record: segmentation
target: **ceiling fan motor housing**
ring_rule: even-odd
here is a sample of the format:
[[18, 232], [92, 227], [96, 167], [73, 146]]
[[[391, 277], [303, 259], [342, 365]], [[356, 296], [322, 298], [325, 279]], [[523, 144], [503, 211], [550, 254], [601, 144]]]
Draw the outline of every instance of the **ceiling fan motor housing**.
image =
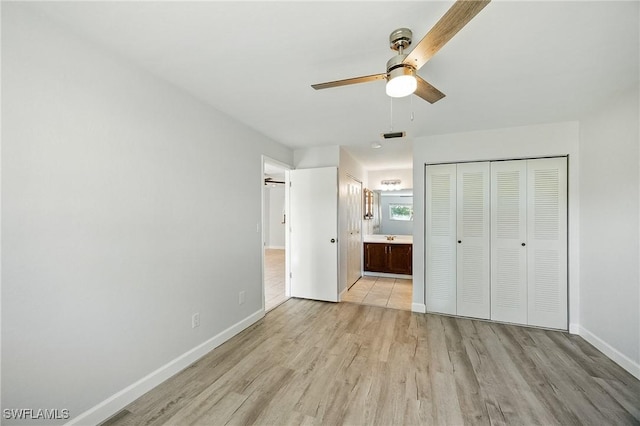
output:
[[390, 79], [403, 75], [408, 75], [415, 76], [416, 71], [414, 67], [410, 65], [402, 63], [407, 56], [406, 54], [400, 54], [392, 57], [387, 63], [387, 78]]
[[408, 55], [403, 53], [404, 49], [411, 45], [412, 39], [412, 31], [407, 28], [400, 28], [393, 31], [389, 36], [390, 46], [392, 50], [398, 51], [398, 54], [391, 58], [387, 63], [387, 79], [388, 81], [400, 76], [406, 75], [411, 76], [415, 76], [416, 69], [410, 65], [402, 63], [407, 56]]
[[401, 49], [403, 50], [410, 46], [412, 42], [412, 31], [407, 28], [400, 28], [393, 31], [389, 36], [390, 48], [401, 53]]
[[385, 76], [387, 81], [385, 89], [387, 95], [391, 97], [404, 97], [410, 95], [416, 91], [417, 87], [416, 68], [411, 65], [403, 63], [403, 62], [408, 55], [399, 53], [387, 62], [387, 72]]

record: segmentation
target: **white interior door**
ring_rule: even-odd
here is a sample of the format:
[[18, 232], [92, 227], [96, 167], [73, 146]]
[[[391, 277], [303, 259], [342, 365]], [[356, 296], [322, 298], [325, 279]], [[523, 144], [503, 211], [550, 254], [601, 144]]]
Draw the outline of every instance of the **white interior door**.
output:
[[489, 211], [490, 189], [489, 184], [490, 162], [478, 162], [476, 163], [462, 163], [457, 165], [457, 296], [457, 315], [486, 319], [490, 319], [490, 274], [489, 270], [490, 262], [490, 237], [489, 232], [490, 218]]
[[527, 324], [527, 253], [526, 240], [527, 230], [526, 226], [527, 210], [526, 193], [527, 161], [515, 161], [491, 162], [491, 303], [491, 320]]
[[361, 231], [362, 225], [362, 183], [357, 181], [349, 176], [347, 186], [347, 230], [348, 234], [347, 251], [347, 288], [354, 284], [361, 276], [362, 270], [362, 256], [363, 248]]
[[426, 166], [426, 214], [425, 218], [426, 240], [426, 250], [425, 257], [427, 298], [426, 303], [428, 311], [455, 315], [457, 313], [456, 306], [456, 164], [451, 164]]
[[338, 246], [337, 242], [338, 226], [338, 174], [336, 166], [324, 168], [304, 169], [290, 171], [290, 198], [291, 296], [295, 297], [336, 302], [338, 301]]
[[528, 236], [527, 246], [528, 266], [527, 282], [528, 290], [528, 325], [562, 329], [567, 329], [567, 177], [566, 158], [548, 158], [548, 159], [527, 160]]

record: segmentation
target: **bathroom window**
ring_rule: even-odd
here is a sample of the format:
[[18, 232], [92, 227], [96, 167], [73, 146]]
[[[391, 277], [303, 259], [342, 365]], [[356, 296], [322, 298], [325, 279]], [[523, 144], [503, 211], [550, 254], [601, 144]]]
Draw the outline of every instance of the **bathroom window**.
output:
[[403, 221], [413, 221], [413, 204], [389, 204], [389, 216], [390, 220]]

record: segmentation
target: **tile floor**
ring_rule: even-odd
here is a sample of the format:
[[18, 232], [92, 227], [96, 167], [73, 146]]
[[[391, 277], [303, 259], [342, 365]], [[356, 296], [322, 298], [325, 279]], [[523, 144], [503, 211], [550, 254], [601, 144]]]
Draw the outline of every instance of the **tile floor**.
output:
[[265, 249], [265, 270], [264, 274], [265, 286], [265, 311], [272, 309], [287, 299], [285, 295], [285, 250], [281, 249]]
[[[342, 301], [346, 302], [385, 307], [410, 311], [412, 302], [412, 279], [398, 279], [367, 276], [362, 276], [343, 296]], [[265, 249], [265, 311], [271, 310], [286, 300], [285, 292], [285, 251], [280, 249]]]
[[342, 301], [355, 303], [385, 307], [403, 310], [411, 310], [412, 298], [412, 279], [401, 279], [387, 278], [368, 276], [362, 276], [343, 296]]

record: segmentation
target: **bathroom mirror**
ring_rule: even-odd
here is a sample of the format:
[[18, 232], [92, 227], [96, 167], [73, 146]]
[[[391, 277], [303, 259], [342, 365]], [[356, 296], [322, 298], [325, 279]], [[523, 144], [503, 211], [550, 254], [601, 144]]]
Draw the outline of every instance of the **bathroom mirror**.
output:
[[379, 220], [379, 225], [373, 231], [374, 234], [392, 235], [413, 235], [413, 192], [411, 188], [397, 191], [374, 191], [378, 196], [378, 201], [377, 211], [374, 208], [374, 220], [377, 213]]

